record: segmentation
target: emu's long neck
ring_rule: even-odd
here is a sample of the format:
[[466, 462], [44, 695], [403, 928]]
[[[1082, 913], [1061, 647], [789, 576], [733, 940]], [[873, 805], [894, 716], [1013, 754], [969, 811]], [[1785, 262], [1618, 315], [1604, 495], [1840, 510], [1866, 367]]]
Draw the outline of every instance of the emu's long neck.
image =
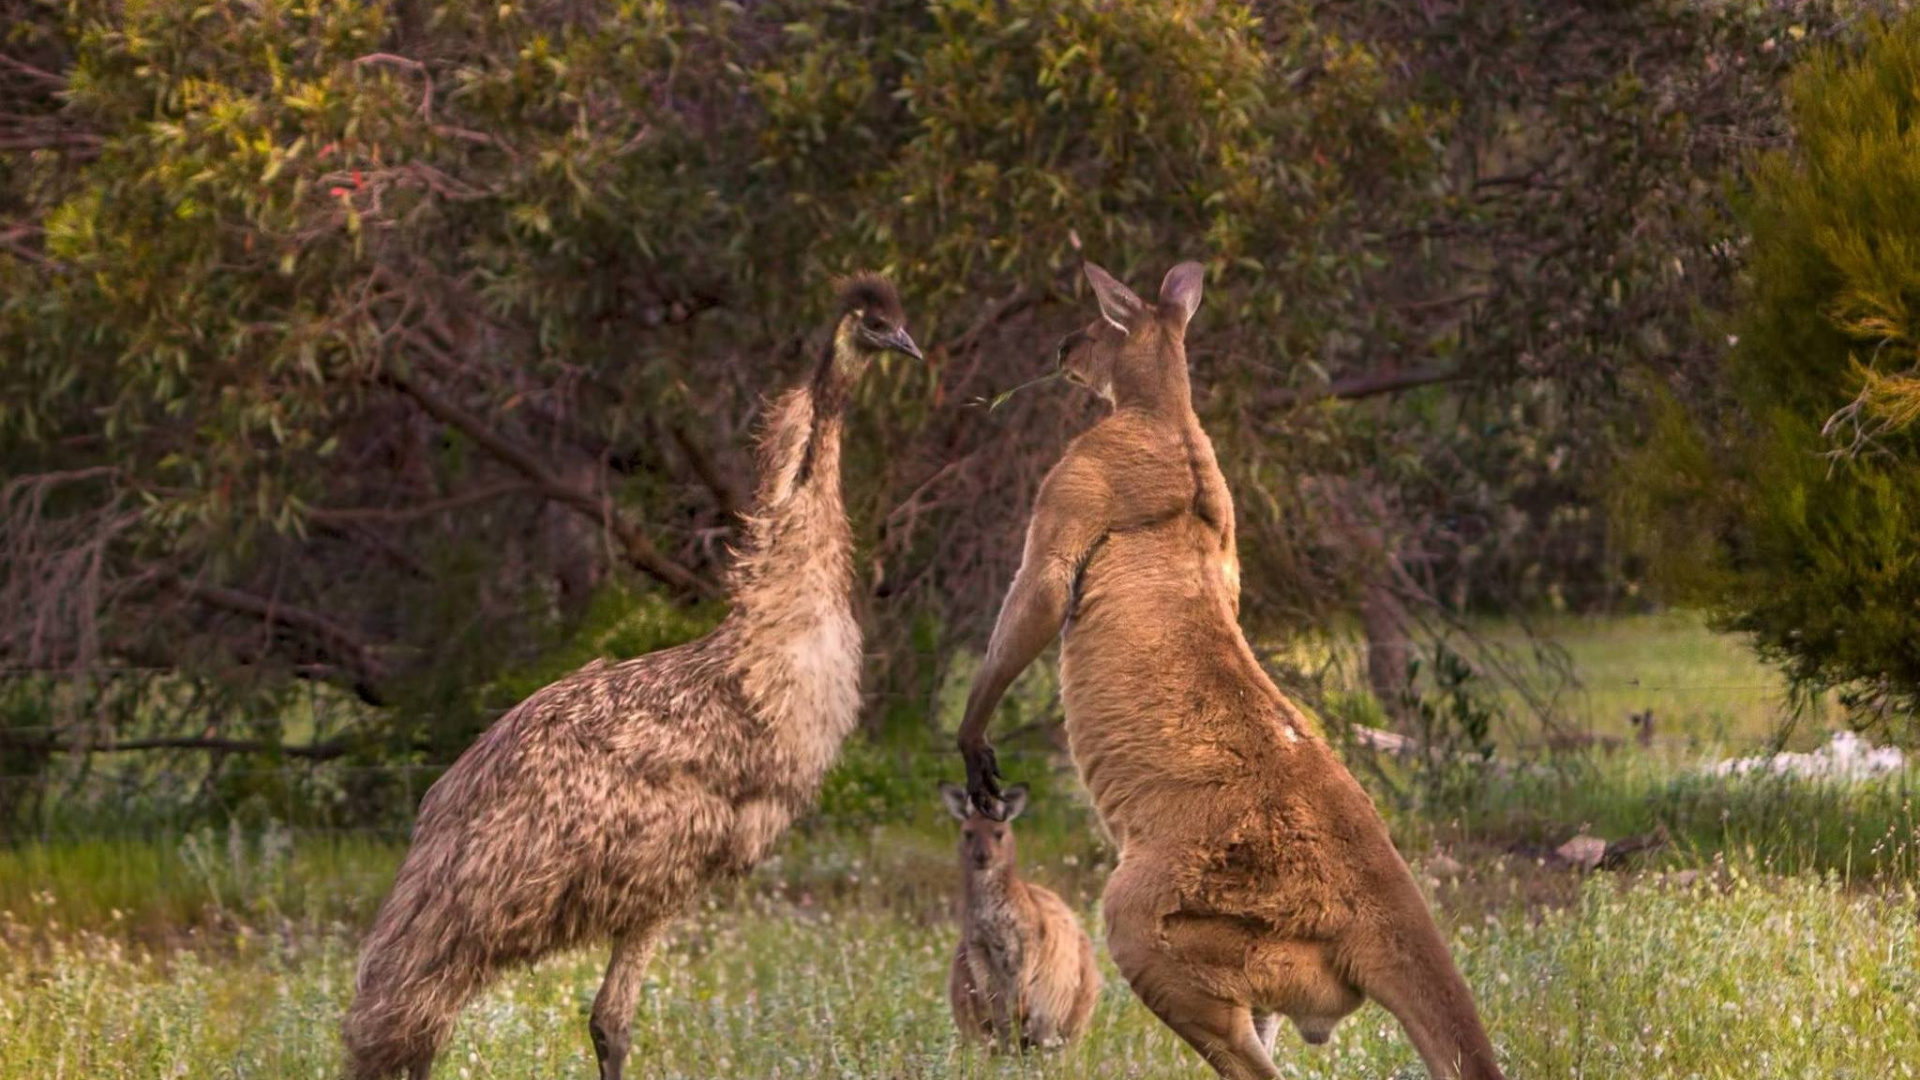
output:
[[759, 444], [759, 480], [754, 506], [747, 519], [747, 542], [735, 572], [733, 591], [736, 608], [745, 617], [770, 616], [804, 598], [811, 588], [825, 588], [843, 603], [851, 586], [850, 539], [841, 486], [842, 413], [855, 360], [837, 337], [808, 383], [781, 394], [767, 409]]
[[845, 516], [840, 474], [841, 418], [818, 411], [816, 387], [806, 386], [788, 391], [770, 405], [761, 442], [761, 476], [753, 508], [746, 521], [747, 542], [735, 570], [732, 592], [736, 608], [744, 617], [770, 613], [800, 598], [796, 585], [837, 585], [841, 595], [850, 584], [850, 535]]
[[735, 662], [745, 689], [774, 731], [792, 781], [802, 790], [817, 782], [857, 718], [861, 639], [851, 608], [851, 537], [844, 509], [840, 475], [842, 422], [838, 403], [844, 400], [852, 366], [840, 353], [841, 346], [822, 360], [832, 368], [776, 399], [768, 409], [760, 442], [760, 479], [754, 507], [746, 521], [747, 540], [736, 565], [731, 588], [739, 645]]

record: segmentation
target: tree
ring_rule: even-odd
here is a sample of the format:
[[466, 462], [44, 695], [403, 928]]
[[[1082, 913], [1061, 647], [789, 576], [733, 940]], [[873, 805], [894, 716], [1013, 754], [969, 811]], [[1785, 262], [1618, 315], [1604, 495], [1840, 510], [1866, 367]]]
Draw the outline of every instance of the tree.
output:
[[1671, 594], [1708, 605], [1724, 628], [1747, 634], [1805, 690], [1839, 689], [1865, 720], [1912, 712], [1920, 698], [1920, 470], [1915, 467], [1920, 435], [1874, 416], [1874, 406], [1893, 405], [1889, 420], [1903, 420], [1898, 391], [1908, 388], [1916, 356], [1912, 306], [1920, 294], [1920, 153], [1911, 134], [1920, 128], [1920, 16], [1872, 26], [1860, 46], [1822, 49], [1794, 76], [1788, 93], [1795, 141], [1761, 159], [1740, 216], [1751, 234], [1746, 283], [1732, 312], [1719, 373], [1724, 395], [1700, 402], [1664, 397], [1658, 438], [1633, 461], [1636, 519]]
[[[289, 696], [319, 686], [367, 750], [447, 758], [535, 671], [587, 642], [661, 640], [710, 620], [756, 400], [799, 369], [833, 274], [869, 265], [897, 276], [931, 365], [897, 365], [869, 384], [849, 441], [850, 498], [870, 565], [867, 621], [878, 652], [876, 725], [918, 718], [948, 654], [980, 646], [1039, 475], [1094, 407], [1066, 393], [1025, 393], [992, 411], [967, 405], [1044, 372], [1058, 336], [1089, 317], [1076, 272], [1081, 249], [1143, 285], [1175, 260], [1208, 259], [1209, 297], [1190, 343], [1203, 414], [1228, 463], [1244, 526], [1248, 620], [1267, 635], [1337, 618], [1386, 588], [1404, 604], [1465, 610], [1606, 599], [1617, 581], [1589, 484], [1636, 426], [1617, 393], [1629, 368], [1702, 352], [1690, 305], [1730, 274], [1713, 175], [1774, 126], [1773, 77], [1796, 41], [1781, 28], [1816, 11], [1687, 4], [1169, 4], [1137, 0], [719, 4], [646, 2], [204, 4], [0, 1], [0, 436], [0, 659], [66, 687], [53, 741], [87, 747], [127, 737], [279, 741]], [[609, 636], [609, 608], [639, 605], [647, 632]]]

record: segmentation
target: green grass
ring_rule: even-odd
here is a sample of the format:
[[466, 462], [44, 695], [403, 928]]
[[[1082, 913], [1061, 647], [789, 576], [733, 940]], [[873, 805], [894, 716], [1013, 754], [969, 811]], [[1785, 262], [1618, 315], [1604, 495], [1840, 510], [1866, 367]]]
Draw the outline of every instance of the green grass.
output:
[[1688, 866], [1736, 863], [1767, 874], [1831, 874], [1848, 881], [1871, 879], [1920, 881], [1920, 768], [1857, 782], [1802, 780], [1764, 775], [1724, 779], [1648, 757], [1584, 756], [1494, 775], [1463, 770], [1417, 814], [1401, 820], [1397, 835], [1403, 849], [1416, 848], [1422, 839], [1462, 840], [1486, 848], [1552, 846], [1580, 831], [1615, 840], [1665, 830], [1670, 847], [1653, 858], [1653, 865]]
[[[1575, 729], [1624, 738], [1632, 736], [1631, 713], [1653, 709], [1662, 745], [1696, 748], [1732, 745], [1747, 747], [1772, 737], [1786, 716], [1787, 684], [1778, 671], [1761, 663], [1740, 639], [1709, 632], [1695, 612], [1676, 612], [1596, 618], [1557, 618], [1535, 624], [1534, 631], [1563, 651], [1576, 684], [1556, 703]], [[1528, 644], [1517, 628], [1505, 624], [1492, 629], [1490, 638], [1521, 654]], [[1821, 741], [1817, 722], [1801, 737], [1811, 742]]]
[[[1470, 660], [1483, 677], [1479, 691], [1504, 707], [1510, 715], [1492, 733], [1501, 753], [1524, 752], [1538, 746], [1543, 735], [1534, 711], [1544, 704], [1558, 730], [1631, 740], [1631, 714], [1650, 709], [1656, 715], [1659, 749], [1668, 754], [1735, 748], [1745, 751], [1774, 738], [1789, 716], [1787, 683], [1778, 671], [1761, 663], [1740, 639], [1710, 632], [1698, 614], [1677, 611], [1655, 614], [1596, 617], [1555, 617], [1532, 621], [1525, 627], [1510, 621], [1480, 622], [1467, 634], [1449, 631], [1448, 646]], [[1280, 647], [1275, 658], [1318, 676], [1339, 703], [1360, 696], [1352, 705], [1370, 724], [1382, 722], [1366, 688], [1363, 644], [1354, 628], [1342, 633], [1305, 635]], [[1796, 727], [1794, 749], [1810, 749], [1838, 717], [1830, 706]], [[1515, 676], [1528, 686], [1527, 694], [1510, 685]]]
[[[1920, 1061], [1919, 770], [1858, 784], [1705, 777], [1698, 765], [1732, 745], [1745, 750], [1774, 731], [1785, 688], [1738, 647], [1683, 616], [1552, 624], [1585, 690], [1560, 702], [1573, 727], [1624, 735], [1629, 711], [1654, 707], [1664, 739], [1657, 752], [1503, 757], [1499, 767], [1463, 767], [1413, 782], [1398, 764], [1357, 768], [1428, 887], [1512, 1077], [1912, 1077]], [[118, 839], [67, 835], [0, 848], [0, 1078], [335, 1077], [339, 1063], [336, 1023], [350, 993], [353, 946], [405, 850], [394, 837], [290, 830], [255, 813], [239, 824]], [[820, 814], [798, 826], [764, 867], [684, 919], [653, 968], [635, 1034], [634, 1077], [1199, 1077], [1207, 1073], [1112, 975], [1090, 1036], [1064, 1054], [1021, 1061], [991, 1060], [956, 1045], [943, 996], [955, 883], [954, 827], [937, 804], [934, 782], [959, 775], [936, 723], [922, 744], [852, 745], [823, 791]], [[604, 956], [590, 951], [515, 974], [468, 1010], [438, 1078], [581, 1076], [591, 1072], [584, 1020]], [[1113, 860], [1069, 765], [1031, 731], [1002, 742], [1008, 777], [1035, 785], [1034, 807], [1017, 827], [1024, 872], [1056, 888], [1096, 924], [1092, 911]], [[1396, 1024], [1370, 1005], [1318, 1050], [1285, 1033], [1280, 1065], [1288, 1077], [1411, 1078], [1422, 1074]], [[1672, 843], [1623, 872], [1582, 878], [1526, 858], [1582, 830], [1615, 839], [1665, 828]], [[1020, 722], [1037, 718], [1051, 694], [1050, 671], [1025, 688]], [[1457, 878], [1424, 872], [1425, 853], [1445, 847], [1467, 864]], [[1518, 634], [1496, 627], [1492, 637], [1518, 647]], [[1699, 870], [1685, 887], [1665, 871]]]
[[[1451, 937], [1512, 1077], [1911, 1078], [1920, 1062], [1920, 981], [1911, 890], [1873, 897], [1810, 878], [1761, 883], [1734, 877], [1717, 886], [1623, 888], [1603, 877], [1590, 881], [1567, 908], [1518, 908], [1455, 925]], [[712, 906], [683, 921], [654, 965], [635, 1024], [634, 1075], [647, 1078], [708, 1077], [1201, 1077], [1200, 1063], [1146, 1012], [1111, 973], [1090, 1034], [1063, 1054], [1022, 1060], [991, 1060], [957, 1045], [942, 994], [955, 928], [948, 922], [884, 908], [797, 906], [770, 898], [743, 906]], [[352, 958], [348, 937], [241, 935], [229, 949], [155, 954], [95, 935], [34, 944], [16, 923], [0, 931], [0, 1080], [208, 1077], [332, 1078], [338, 1065], [337, 1020], [350, 994]], [[438, 1075], [462, 1078], [580, 1076], [591, 1070], [584, 1020], [604, 959], [598, 952], [569, 955], [508, 978], [467, 1010]], [[1307, 1048], [1286, 1031], [1279, 1059], [1289, 1077], [1418, 1077], [1408, 1043], [1386, 1014], [1370, 1005], [1343, 1024], [1327, 1048]]]
[[[1764, 875], [1830, 874], [1849, 884], [1920, 882], [1920, 769], [1859, 783], [1791, 781], [1772, 777], [1714, 778], [1659, 757], [1587, 755], [1497, 771], [1465, 767], [1399, 801], [1365, 768], [1398, 845], [1413, 857], [1441, 846], [1472, 860], [1551, 848], [1580, 831], [1614, 840], [1665, 829], [1669, 846], [1634, 863], [1637, 869], [1733, 866]], [[405, 849], [397, 840], [365, 836], [230, 828], [154, 838], [71, 840], [0, 847], [0, 909], [24, 924], [106, 932], [148, 942], [234, 925], [362, 925], [383, 893]], [[738, 895], [805, 896], [818, 903], [936, 912], [949, 902], [956, 830], [929, 794], [889, 810], [810, 819], [790, 834]], [[1042, 870], [1076, 902], [1095, 898], [1115, 857], [1065, 766], [1029, 764], [1022, 772], [1043, 793], [1017, 827], [1023, 865]], [[835, 798], [844, 805], [867, 806], [851, 784]], [[872, 798], [883, 808], [912, 794]], [[860, 748], [856, 760], [883, 753]]]

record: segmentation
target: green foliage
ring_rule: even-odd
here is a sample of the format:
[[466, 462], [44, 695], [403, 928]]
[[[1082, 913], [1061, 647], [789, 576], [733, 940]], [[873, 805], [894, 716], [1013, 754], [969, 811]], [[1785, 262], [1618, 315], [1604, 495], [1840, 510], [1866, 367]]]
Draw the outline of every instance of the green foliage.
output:
[[[954, 656], [979, 647], [1011, 569], [1037, 477], [1093, 410], [1063, 387], [1032, 390], [991, 411], [960, 406], [1030, 380], [1089, 311], [1075, 271], [1084, 253], [1147, 289], [1170, 262], [1198, 257], [1209, 266], [1208, 298], [1190, 343], [1199, 401], [1239, 500], [1247, 621], [1260, 632], [1329, 620], [1396, 556], [1416, 557], [1429, 602], [1459, 608], [1591, 603], [1618, 590], [1588, 481], [1636, 422], [1612, 408], [1625, 364], [1698, 348], [1685, 283], [1723, 281], [1713, 172], [1774, 116], [1773, 75], [1823, 6], [1583, 5], [1554, 21], [1516, 0], [1417, 12], [1392, 5], [1074, 1], [699, 4], [609, 0], [523, 4], [0, 0], [13, 63], [0, 69], [0, 453], [0, 659], [74, 682], [115, 673], [61, 728], [289, 739], [303, 679], [361, 703], [311, 734], [407, 761], [448, 759], [508, 696], [585, 655], [611, 604], [689, 603], [723, 575], [756, 404], [800, 369], [839, 272], [872, 266], [896, 276], [929, 364], [886, 363], [862, 384], [849, 425], [846, 486], [858, 536], [877, 734], [911, 731]], [[160, 708], [120, 671], [160, 669], [192, 707]], [[1710, 116], [1727, 137], [1695, 138], [1691, 116]]]
[[1920, 694], [1920, 474], [1917, 435], [1870, 424], [1848, 406], [1862, 388], [1862, 370], [1899, 370], [1913, 365], [1919, 332], [1911, 312], [1920, 284], [1920, 16], [1873, 28], [1861, 49], [1822, 51], [1793, 79], [1790, 98], [1796, 142], [1763, 158], [1741, 216], [1752, 233], [1748, 286], [1733, 318], [1723, 368], [1725, 399], [1715, 407], [1669, 400], [1657, 408], [1656, 438], [1628, 463], [1627, 504], [1646, 528], [1649, 554], [1675, 594], [1710, 605], [1723, 628], [1746, 633], [1805, 690], [1837, 686], [1865, 718], [1912, 712]]
[[574, 632], [563, 642], [528, 663], [516, 665], [501, 673], [482, 693], [482, 700], [497, 711], [509, 708], [537, 690], [593, 660], [620, 661], [687, 642], [714, 630], [726, 612], [714, 603], [690, 608], [673, 604], [655, 593], [638, 593], [612, 586], [595, 596]]
[[[1448, 946], [1474, 994], [1505, 1068], [1515, 1076], [1635, 1075], [1660, 1080], [1904, 1077], [1920, 1051], [1912, 888], [1865, 891], [1813, 876], [1768, 881], [1733, 871], [1686, 886], [1602, 874], [1564, 889], [1564, 902], [1530, 907], [1498, 881], [1439, 886], [1435, 899]], [[864, 888], [872, 869], [850, 860], [839, 875], [856, 889], [846, 897], [797, 891], [691, 911], [661, 943], [634, 1019], [634, 1049], [661, 1080], [740, 1074], [788, 1080], [823, 1075], [932, 1080], [1084, 1079], [1193, 1076], [1205, 1065], [1136, 999], [1099, 948], [1105, 987], [1085, 1039], [1056, 1053], [1007, 1059], [967, 1048], [956, 1036], [942, 990], [958, 932], [944, 903], [889, 905]], [[53, 1061], [70, 1072], [116, 1080], [193, 1076], [302, 1077], [329, 1075], [340, 1062], [338, 1019], [352, 991], [355, 950], [351, 932], [251, 931], [244, 925], [201, 948], [152, 948], [109, 934], [73, 933], [33, 905], [0, 918], [0, 1079], [39, 1080]], [[446, 1052], [445, 1068], [483, 1075], [548, 1076], [592, 1067], [584, 1017], [606, 966], [603, 952], [583, 949], [504, 976], [465, 1011]], [[1421, 1075], [1412, 1047], [1386, 1013], [1369, 1007], [1342, 1024], [1324, 1049], [1283, 1041], [1278, 1057], [1290, 1075], [1318, 1078]], [[1097, 941], [1100, 923], [1088, 897], [1068, 896]], [[929, 893], [951, 894], [950, 863]], [[1028, 865], [1043, 881], [1055, 868]]]

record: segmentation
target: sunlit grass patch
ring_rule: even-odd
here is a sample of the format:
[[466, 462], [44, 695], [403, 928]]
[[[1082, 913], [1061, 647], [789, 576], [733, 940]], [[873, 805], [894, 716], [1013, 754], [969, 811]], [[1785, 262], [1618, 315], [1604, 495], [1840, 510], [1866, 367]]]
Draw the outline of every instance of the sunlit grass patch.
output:
[[0, 910], [44, 927], [49, 922], [74, 929], [110, 927], [136, 937], [158, 938], [190, 931], [213, 922], [357, 922], [370, 916], [405, 851], [398, 843], [369, 835], [293, 833], [277, 827], [249, 831], [236, 825], [159, 837], [78, 839], [0, 846]]
[[[1757, 882], [1734, 874], [1715, 885], [1623, 888], [1605, 875], [1589, 882], [1568, 908], [1510, 911], [1454, 927], [1453, 946], [1513, 1077], [1913, 1077], [1920, 1054], [1920, 986], [1913, 891], [1868, 896], [1813, 877]], [[681, 923], [656, 963], [636, 1018], [633, 1075], [644, 1077], [1032, 1077], [1088, 1080], [1205, 1075], [1196, 1058], [1147, 1014], [1112, 973], [1088, 1038], [1060, 1055], [993, 1060], [958, 1044], [943, 1000], [944, 976], [956, 930], [950, 922], [867, 908], [803, 909], [768, 898], [708, 908]], [[323, 934], [313, 938], [247, 938], [224, 950], [157, 956], [92, 936], [0, 954], [0, 1078], [333, 1077], [339, 1063], [336, 1023], [351, 990], [351, 941]], [[585, 1020], [604, 957], [583, 951], [508, 977], [466, 1011], [438, 1075], [469, 1078], [579, 1076], [592, 1069]], [[1308, 1048], [1284, 1031], [1279, 1057], [1286, 1076], [1358, 1078], [1421, 1075], [1405, 1039], [1386, 1013], [1370, 1005], [1343, 1024], [1327, 1048]]]

